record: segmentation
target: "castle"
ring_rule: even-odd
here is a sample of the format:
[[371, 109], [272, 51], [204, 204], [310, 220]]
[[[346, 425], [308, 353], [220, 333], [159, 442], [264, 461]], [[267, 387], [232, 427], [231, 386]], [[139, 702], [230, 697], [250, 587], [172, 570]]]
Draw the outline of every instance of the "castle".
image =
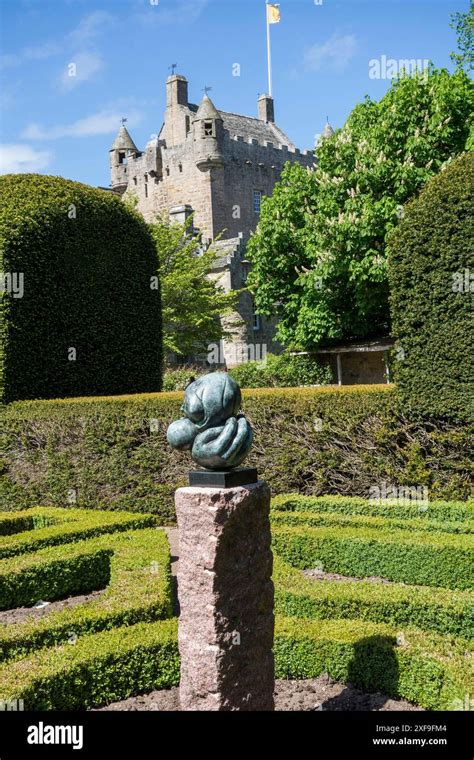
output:
[[[262, 196], [271, 195], [286, 162], [297, 162], [310, 170], [314, 165], [314, 154], [312, 150], [301, 152], [275, 123], [273, 99], [265, 94], [259, 97], [257, 118], [217, 110], [206, 92], [199, 106], [188, 102], [188, 80], [183, 75], [173, 74], [166, 80], [167, 102], [164, 122], [158, 135], [147, 144], [144, 152], [138, 149], [125, 126], [121, 126], [110, 151], [111, 183], [112, 190], [122, 195], [135, 195], [138, 200], [137, 207], [147, 221], [152, 222], [158, 215], [168, 214], [171, 221], [185, 223], [192, 214], [194, 231], [201, 234], [204, 247], [221, 237], [215, 244], [218, 257], [212, 274], [226, 290], [244, 288], [250, 265], [245, 256], [245, 245], [258, 223]], [[256, 313], [251, 295], [247, 291], [240, 296], [236, 314], [229, 320], [239, 322], [232, 341], [223, 341], [212, 361], [230, 366], [252, 359], [264, 359], [265, 352], [277, 351], [279, 347], [274, 340], [275, 324]]]

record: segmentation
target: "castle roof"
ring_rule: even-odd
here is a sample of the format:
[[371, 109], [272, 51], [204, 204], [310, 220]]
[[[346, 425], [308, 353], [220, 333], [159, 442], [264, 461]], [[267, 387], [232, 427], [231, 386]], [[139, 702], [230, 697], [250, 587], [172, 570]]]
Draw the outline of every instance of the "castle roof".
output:
[[229, 131], [231, 137], [240, 136], [247, 140], [250, 139], [256, 139], [261, 145], [266, 141], [271, 142], [276, 145], [285, 145], [294, 150], [295, 147], [287, 135], [272, 122], [265, 122], [257, 118], [220, 111], [219, 113], [224, 123], [224, 129]]
[[119, 130], [112, 146], [111, 150], [133, 150], [138, 152], [138, 150], [125, 126], [123, 124]]
[[219, 113], [215, 107], [211, 99], [206, 94], [203, 99], [199, 107], [195, 118], [200, 120], [207, 119], [217, 119], [221, 118]]

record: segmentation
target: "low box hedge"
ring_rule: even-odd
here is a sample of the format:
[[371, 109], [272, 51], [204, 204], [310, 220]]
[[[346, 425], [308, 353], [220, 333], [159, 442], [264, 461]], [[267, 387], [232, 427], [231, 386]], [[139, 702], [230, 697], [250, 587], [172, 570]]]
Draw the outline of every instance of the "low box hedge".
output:
[[52, 612], [40, 619], [32, 619], [13, 625], [0, 625], [0, 661], [23, 657], [39, 649], [65, 643], [70, 639], [71, 635], [75, 637], [145, 621], [151, 621], [172, 617], [172, 595], [169, 545], [165, 532], [159, 529], [146, 528], [137, 530], [105, 535], [79, 542], [73, 546], [55, 547], [60, 548], [67, 554], [74, 548], [80, 551], [111, 551], [110, 565], [111, 577], [108, 586], [99, 597], [84, 604]]
[[71, 547], [56, 546], [34, 554], [0, 560], [0, 610], [33, 605], [41, 600], [52, 601], [76, 594], [86, 594], [92, 591], [102, 589], [107, 585], [110, 579], [110, 559], [113, 551], [103, 548], [94, 550], [83, 545], [76, 544]]
[[461, 533], [470, 534], [474, 532], [474, 522], [463, 521], [455, 522], [410, 518], [394, 518], [360, 515], [349, 515], [327, 512], [319, 513], [314, 511], [302, 512], [294, 512], [273, 510], [272, 515], [272, 524], [277, 525], [299, 526], [303, 525], [316, 527], [321, 526], [364, 528], [379, 528], [385, 530], [394, 529], [411, 530], [421, 532], [432, 532]]
[[310, 579], [305, 577], [302, 572], [293, 568], [276, 556], [274, 560], [275, 606], [276, 613], [282, 616], [312, 619], [357, 619], [401, 626], [414, 626], [421, 629], [468, 639], [474, 637], [474, 593], [467, 591], [456, 591], [445, 589], [392, 583], [387, 584], [362, 581]]
[[155, 525], [157, 521], [155, 516], [151, 515], [122, 512], [118, 513], [79, 509], [68, 509], [37, 507], [19, 512], [19, 517], [26, 519], [32, 519], [35, 527], [24, 532], [4, 536], [0, 536], [0, 559], [10, 557], [37, 550], [44, 547], [73, 542], [82, 539], [137, 528], [142, 528]]
[[[472, 687], [471, 664], [466, 656], [466, 644], [462, 641], [439, 642], [434, 636], [414, 630], [405, 631], [403, 645], [397, 645], [397, 635], [393, 628], [369, 622], [341, 620], [321, 621], [303, 621], [299, 619], [277, 619], [275, 642], [276, 675], [280, 678], [307, 678], [326, 673], [336, 680], [351, 683], [362, 688], [413, 701], [428, 709], [455, 709], [457, 700], [462, 701]], [[141, 623], [79, 638], [76, 643], [43, 650], [28, 658], [0, 665], [0, 700], [24, 699], [25, 710], [78, 710], [96, 707], [137, 694], [178, 685], [179, 679], [179, 662], [176, 619], [151, 623]]]
[[344, 515], [362, 515], [395, 519], [416, 519], [434, 522], [471, 523], [474, 519], [474, 501], [463, 502], [455, 501], [431, 501], [426, 504], [419, 504], [415, 501], [408, 503], [398, 500], [377, 502], [365, 498], [346, 496], [310, 496], [293, 493], [291, 494], [281, 494], [273, 497], [271, 507], [273, 511], [332, 513], [338, 513]]
[[473, 539], [471, 535], [428, 532], [412, 532], [408, 530], [338, 527], [274, 527], [272, 533], [272, 544], [276, 553], [293, 566], [302, 569], [309, 569], [322, 565], [323, 571], [358, 577], [378, 576], [399, 582], [459, 589], [469, 589], [473, 586], [474, 566]]
[[[446, 423], [408, 422], [398, 407], [392, 386], [350, 386], [331, 388], [283, 388], [243, 390], [243, 406], [255, 432], [255, 443], [248, 460], [248, 466], [257, 466], [261, 477], [269, 483], [274, 494], [296, 491], [310, 495], [351, 493], [361, 497], [368, 497], [372, 487], [383, 482], [428, 487], [431, 498], [466, 500], [472, 492], [471, 442], [474, 428]], [[151, 512], [159, 515], [162, 522], [174, 522], [174, 490], [187, 482], [188, 454], [171, 450], [166, 439], [166, 430], [171, 421], [179, 417], [183, 393], [171, 393], [48, 401], [15, 402], [6, 407], [3, 414], [0, 448], [4, 453], [0, 465], [0, 509], [9, 510], [41, 504], [64, 506], [72, 489], [79, 507]]]
[[75, 642], [44, 649], [29, 657], [0, 665], [0, 700], [23, 699], [25, 710], [81, 710], [99, 706], [137, 694], [178, 685], [179, 681], [179, 662], [176, 618], [150, 623], [140, 623], [80, 637]]
[[4, 536], [8, 536], [36, 529], [50, 525], [57, 524], [64, 522], [64, 518], [61, 520], [57, 514], [51, 516], [50, 511], [47, 516], [29, 510], [27, 513], [23, 512], [12, 515], [8, 513], [0, 513], [0, 537]]
[[472, 651], [463, 639], [449, 639], [413, 629], [404, 630], [401, 644], [400, 634], [392, 627], [383, 624], [356, 620], [304, 620], [297, 618], [276, 618], [275, 651], [276, 678], [314, 678], [325, 672], [334, 680], [352, 684], [368, 691], [379, 691], [389, 696], [406, 699], [429, 710], [454, 710], [464, 703], [466, 694], [472, 693], [473, 685]]

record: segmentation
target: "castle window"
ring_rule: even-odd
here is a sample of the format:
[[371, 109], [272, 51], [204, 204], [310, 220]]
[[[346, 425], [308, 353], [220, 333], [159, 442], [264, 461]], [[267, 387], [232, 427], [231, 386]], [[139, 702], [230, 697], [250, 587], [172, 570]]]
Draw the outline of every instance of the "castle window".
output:
[[120, 151], [118, 155], [118, 163], [121, 164], [125, 164], [127, 163], [127, 159], [126, 154], [125, 152]]
[[190, 118], [191, 117], [187, 116], [185, 118], [185, 123], [186, 135], [189, 134], [190, 130]]
[[179, 172], [182, 173], [183, 169], [181, 162], [179, 165]]
[[255, 214], [260, 214], [261, 208], [261, 206], [262, 192], [258, 190], [254, 190], [253, 193], [253, 209]]
[[146, 198], [148, 198], [148, 185], [145, 183], [144, 187], [145, 197]]
[[144, 177], [145, 184], [146, 183], [148, 182], [148, 174], [145, 174]]
[[133, 177], [133, 181], [135, 186], [137, 185], [137, 177]]
[[166, 175], [168, 176], [170, 175], [170, 171], [169, 167], [166, 167]]
[[204, 121], [203, 126], [204, 124], [204, 136], [209, 137], [214, 137], [214, 125], [213, 121]]
[[257, 331], [261, 329], [261, 318], [259, 314], [254, 311], [253, 316], [253, 331]]

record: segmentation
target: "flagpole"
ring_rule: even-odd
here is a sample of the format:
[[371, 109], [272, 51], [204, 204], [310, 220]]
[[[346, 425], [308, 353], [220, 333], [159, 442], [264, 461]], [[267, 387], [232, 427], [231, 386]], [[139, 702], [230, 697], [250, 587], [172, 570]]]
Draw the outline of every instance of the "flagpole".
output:
[[272, 80], [271, 57], [270, 27], [268, 9], [268, 0], [266, 0], [266, 13], [267, 35], [267, 48], [268, 66], [268, 70], [269, 96], [272, 97]]

